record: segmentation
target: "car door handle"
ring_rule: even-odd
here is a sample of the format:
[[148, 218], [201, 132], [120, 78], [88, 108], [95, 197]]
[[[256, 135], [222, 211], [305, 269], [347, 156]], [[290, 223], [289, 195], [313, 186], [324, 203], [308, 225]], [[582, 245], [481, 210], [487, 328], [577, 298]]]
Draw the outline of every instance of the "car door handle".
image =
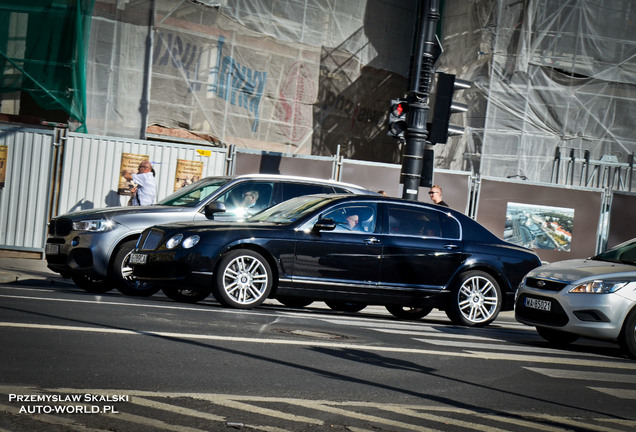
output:
[[447, 249], [458, 249], [459, 247], [458, 245], [454, 244], [448, 244], [444, 245], [444, 248]]
[[372, 237], [364, 240], [365, 243], [370, 244], [375, 244], [380, 243], [380, 239], [373, 237]]

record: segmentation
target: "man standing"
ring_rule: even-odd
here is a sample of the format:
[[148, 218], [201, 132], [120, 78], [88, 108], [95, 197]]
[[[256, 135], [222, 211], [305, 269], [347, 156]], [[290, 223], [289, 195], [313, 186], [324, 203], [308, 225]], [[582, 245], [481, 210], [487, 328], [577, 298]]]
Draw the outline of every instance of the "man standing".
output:
[[442, 189], [441, 187], [437, 185], [433, 185], [429, 191], [429, 195], [432, 201], [436, 204], [442, 206], [449, 207], [449, 205], [443, 201], [442, 194]]
[[132, 174], [126, 171], [122, 175], [128, 180], [132, 180], [135, 185], [135, 187], [131, 189], [132, 197], [131, 205], [136, 206], [144, 206], [154, 204], [156, 199], [156, 186], [155, 175], [150, 162], [148, 161], [142, 161], [139, 166], [137, 174]]

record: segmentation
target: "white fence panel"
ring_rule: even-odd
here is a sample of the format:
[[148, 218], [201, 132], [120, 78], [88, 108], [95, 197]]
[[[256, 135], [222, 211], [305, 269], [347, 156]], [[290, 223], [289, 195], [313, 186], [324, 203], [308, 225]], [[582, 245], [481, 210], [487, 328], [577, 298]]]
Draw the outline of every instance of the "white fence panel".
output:
[[24, 251], [41, 251], [44, 246], [46, 235], [46, 229], [51, 182], [52, 158], [54, 149], [53, 142], [53, 131], [45, 130], [4, 127], [0, 129], [0, 145], [7, 146], [6, 173], [4, 184], [4, 188], [0, 189], [0, 247], [9, 246], [13, 249]]
[[[226, 150], [186, 144], [152, 141], [118, 139], [105, 137], [70, 133], [64, 146], [63, 169], [57, 214], [62, 214], [78, 210], [119, 206], [125, 205], [130, 197], [117, 194], [121, 165], [121, 155], [125, 153], [148, 155], [156, 173], [157, 185], [157, 199], [161, 199], [173, 193], [178, 159], [203, 162], [203, 176], [224, 175]], [[202, 155], [196, 150], [204, 150], [209, 156]]]

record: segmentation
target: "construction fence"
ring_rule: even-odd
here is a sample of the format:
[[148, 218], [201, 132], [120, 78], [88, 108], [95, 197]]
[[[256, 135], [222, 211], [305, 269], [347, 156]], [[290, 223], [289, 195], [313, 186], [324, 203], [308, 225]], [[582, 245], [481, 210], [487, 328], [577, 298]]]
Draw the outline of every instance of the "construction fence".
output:
[[[123, 163], [129, 158], [142, 157], [150, 160], [156, 172], [159, 199], [166, 197], [191, 178], [181, 178], [184, 166], [197, 167], [199, 176], [233, 175], [253, 173], [269, 173], [306, 176], [354, 183], [375, 190], [384, 190], [390, 196], [401, 197], [400, 165], [348, 159], [337, 153], [332, 156], [318, 156], [265, 152], [232, 147], [224, 148], [207, 146], [200, 142], [170, 142], [127, 139], [72, 133], [63, 128], [49, 129], [27, 129], [21, 126], [0, 126], [0, 249], [29, 252], [42, 255], [47, 235], [47, 224], [51, 217], [74, 211], [126, 205], [129, 197], [120, 193], [119, 187]], [[532, 248], [546, 261], [590, 256], [636, 236], [636, 229], [630, 222], [636, 215], [636, 193], [609, 188], [566, 184], [531, 183], [525, 180], [484, 177], [461, 171], [435, 170], [433, 182], [443, 187], [444, 200], [452, 207], [477, 220], [500, 238]], [[420, 188], [419, 200], [428, 201], [427, 189]]]

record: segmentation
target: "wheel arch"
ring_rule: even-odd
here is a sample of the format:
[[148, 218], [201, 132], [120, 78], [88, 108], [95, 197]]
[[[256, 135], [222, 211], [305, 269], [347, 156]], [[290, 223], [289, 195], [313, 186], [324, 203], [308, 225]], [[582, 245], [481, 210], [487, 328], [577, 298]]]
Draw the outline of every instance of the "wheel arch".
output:
[[107, 273], [108, 277], [111, 277], [111, 273], [114, 260], [118, 251], [124, 243], [133, 240], [137, 241], [142, 233], [140, 232], [129, 232], [125, 236], [121, 238], [116, 242], [114, 242], [114, 246], [110, 250], [107, 269]]
[[[509, 282], [500, 269], [493, 265], [485, 262], [475, 262], [468, 265], [462, 266], [456, 271], [448, 285], [447, 289], [451, 290], [456, 285], [463, 274], [470, 271], [482, 271], [495, 279], [501, 291], [502, 299], [502, 310], [510, 308], [513, 304], [514, 300], [507, 301], [508, 296], [507, 293], [512, 293], [515, 291], [511, 286]], [[452, 301], [452, 297], [449, 297], [449, 301]]]
[[272, 272], [272, 285], [270, 293], [268, 297], [272, 299], [275, 295], [278, 284], [279, 272], [278, 264], [270, 252], [263, 246], [253, 243], [237, 243], [223, 250], [217, 257], [213, 272], [216, 274], [218, 270], [222, 256], [231, 251], [241, 249], [247, 249], [258, 253], [264, 257], [269, 265]]

